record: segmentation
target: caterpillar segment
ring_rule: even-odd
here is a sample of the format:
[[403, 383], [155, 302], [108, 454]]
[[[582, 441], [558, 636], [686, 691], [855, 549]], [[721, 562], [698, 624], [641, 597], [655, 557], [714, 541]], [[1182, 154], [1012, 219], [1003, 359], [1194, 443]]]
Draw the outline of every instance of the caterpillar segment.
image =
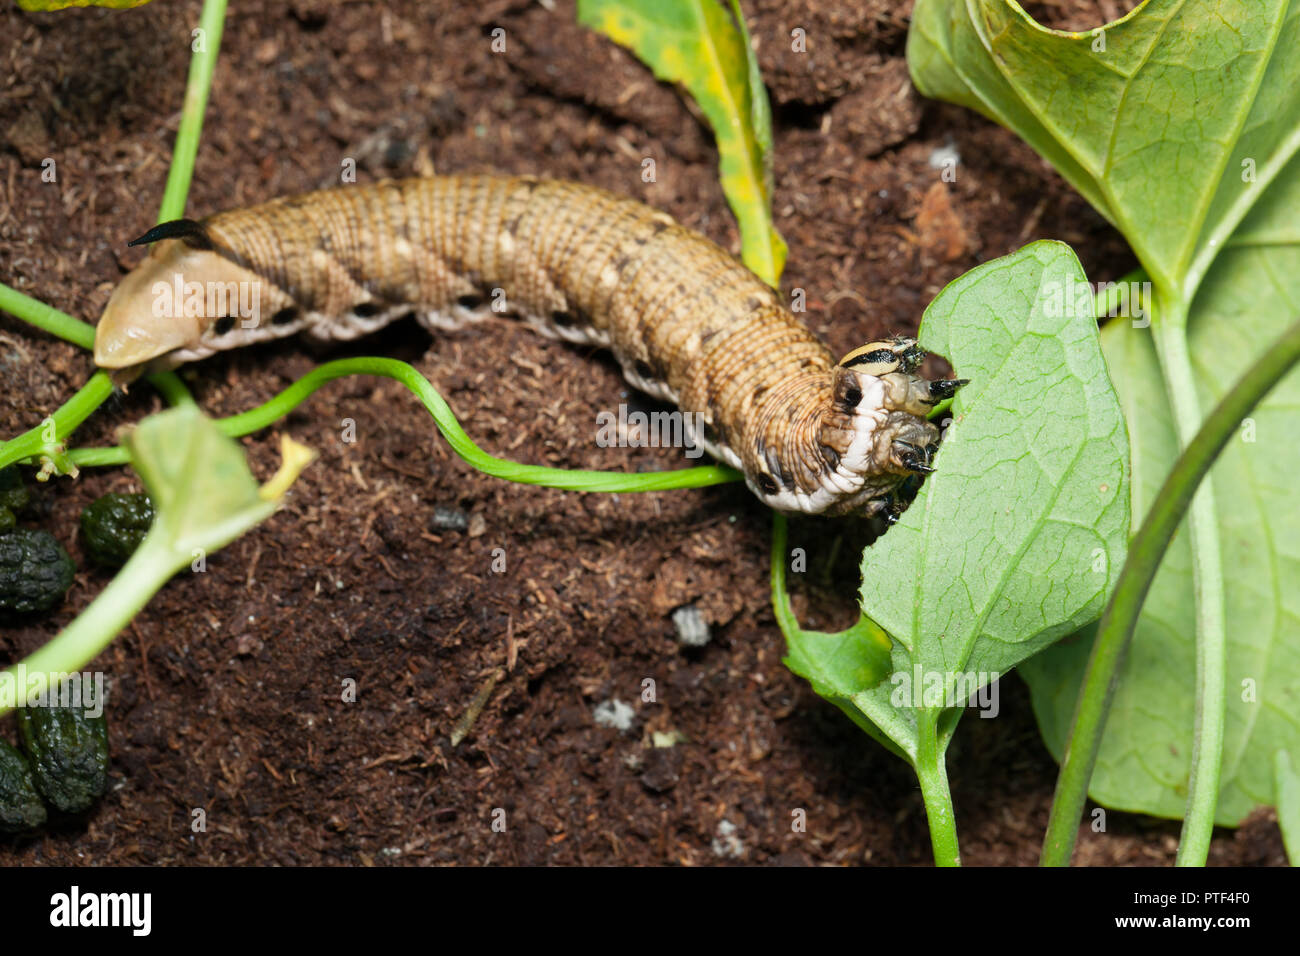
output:
[[496, 311], [508, 311], [548, 337], [611, 349], [631, 385], [686, 412], [691, 442], [744, 473], [751, 491], [774, 509], [819, 514], [896, 514], [894, 494], [906, 477], [930, 471], [940, 434], [924, 417], [937, 402], [952, 395], [963, 380], [926, 381], [915, 374], [925, 353], [909, 338], [865, 344], [836, 363], [823, 344], [782, 305], [777, 294], [715, 243], [644, 204], [589, 186], [527, 177], [454, 176], [393, 181], [323, 190], [211, 216], [159, 225], [134, 242], [151, 244], [149, 255], [115, 289], [97, 328], [94, 359], [123, 385], [145, 370], [172, 367], [227, 349], [302, 332], [320, 340], [353, 340], [410, 313], [431, 330], [456, 329]]

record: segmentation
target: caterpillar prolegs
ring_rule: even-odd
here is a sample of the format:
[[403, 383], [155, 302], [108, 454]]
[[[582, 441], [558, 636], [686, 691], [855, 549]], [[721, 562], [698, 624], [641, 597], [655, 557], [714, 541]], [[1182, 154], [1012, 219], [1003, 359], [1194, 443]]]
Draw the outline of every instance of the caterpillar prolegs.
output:
[[454, 328], [490, 312], [494, 298], [544, 335], [610, 348], [631, 384], [654, 397], [677, 404], [700, 429], [691, 442], [744, 472], [748, 486], [765, 503], [780, 510], [832, 514], [889, 512], [898, 486], [911, 474], [929, 472], [939, 434], [924, 416], [938, 401], [954, 394], [960, 380], [925, 381], [914, 374], [924, 354], [912, 340], [898, 338], [857, 348], [840, 362], [780, 302], [778, 295], [718, 245], [644, 204], [590, 186], [524, 177], [451, 176], [348, 186], [289, 197], [195, 221], [181, 220], [156, 226], [135, 243], [153, 242], [149, 255], [114, 290], [96, 331], [95, 361], [127, 382], [146, 367], [170, 367], [237, 346], [303, 331], [322, 339], [353, 339], [413, 312], [428, 328]]

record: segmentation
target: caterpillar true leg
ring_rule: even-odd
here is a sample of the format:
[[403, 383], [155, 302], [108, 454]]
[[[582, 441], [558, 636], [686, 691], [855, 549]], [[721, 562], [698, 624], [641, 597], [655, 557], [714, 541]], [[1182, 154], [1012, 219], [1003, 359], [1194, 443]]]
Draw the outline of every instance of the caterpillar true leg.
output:
[[778, 295], [717, 245], [643, 204], [588, 186], [522, 177], [468, 176], [430, 178], [344, 187], [291, 197], [194, 221], [161, 224], [137, 240], [153, 243], [149, 255], [114, 291], [96, 332], [95, 361], [126, 381], [150, 365], [172, 366], [233, 347], [303, 331], [317, 338], [354, 339], [413, 311], [431, 328], [456, 327], [501, 305], [546, 335], [611, 348], [630, 383], [689, 412], [682, 433], [745, 473], [750, 490], [775, 509], [813, 513], [881, 513], [907, 475], [930, 472], [940, 433], [924, 416], [941, 399], [951, 396], [963, 380], [926, 381], [914, 374], [925, 355], [914, 340], [900, 337], [864, 345], [835, 364], [824, 346], [781, 304]]

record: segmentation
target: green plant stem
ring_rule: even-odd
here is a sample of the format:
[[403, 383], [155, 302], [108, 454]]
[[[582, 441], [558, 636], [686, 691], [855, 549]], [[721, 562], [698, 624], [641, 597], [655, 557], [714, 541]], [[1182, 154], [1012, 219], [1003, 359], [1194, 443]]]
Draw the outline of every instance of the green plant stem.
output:
[[205, 45], [203, 50], [194, 52], [190, 64], [183, 107], [171, 163], [159, 213], [159, 221], [169, 221], [183, 216], [214, 72], [220, 47], [226, 10], [226, 0], [205, 0], [200, 17], [199, 29], [204, 31]]
[[23, 321], [57, 337], [86, 349], [93, 348], [95, 328], [91, 325], [22, 293], [0, 282], [0, 309], [11, 313]]
[[183, 404], [192, 405], [196, 404], [192, 395], [176, 373], [171, 370], [150, 375], [147, 380], [158, 390], [168, 404], [172, 406], [178, 406]]
[[[99, 371], [67, 402], [43, 423], [0, 445], [0, 468], [22, 461], [39, 463], [44, 457], [58, 464], [67, 457], [63, 447], [64, 439], [99, 407], [112, 391], [112, 384], [106, 372]], [[53, 420], [54, 434], [48, 434], [46, 422]]]
[[774, 511], [773, 516], [770, 581], [773, 610], [779, 628], [788, 642], [802, 630], [790, 604], [786, 583], [785, 565], [788, 534], [787, 520], [782, 513]]
[[925, 804], [936, 866], [945, 867], [960, 866], [960, 856], [951, 795], [946, 772], [944, 749], [940, 747], [938, 739], [938, 719], [941, 712], [938, 708], [917, 708], [917, 751], [914, 767], [921, 788], [923, 800]]
[[[960, 866], [960, 856], [951, 797], [943, 756], [953, 728], [940, 735], [938, 724], [942, 709], [917, 708], [916, 748], [905, 746], [902, 735], [892, 740], [885, 725], [878, 725], [848, 699], [833, 699], [834, 703], [866, 734], [912, 766], [920, 783], [930, 831], [936, 866]], [[773, 512], [773, 524], [771, 558], [771, 595], [774, 615], [788, 647], [805, 635], [790, 604], [786, 585], [785, 564], [787, 556], [787, 521], [780, 512]], [[890, 637], [863, 615], [858, 626], [867, 625], [885, 642], [887, 652]]]
[[[1176, 859], [1178, 866], [1204, 866], [1208, 856], [1220, 786], [1226, 715], [1226, 631], [1221, 544], [1212, 482], [1206, 480], [1195, 491], [1187, 518], [1192, 554], [1196, 625], [1196, 672], [1195, 715], [1188, 797]], [[1202, 423], [1186, 335], [1186, 309], [1173, 315], [1166, 311], [1152, 328], [1181, 446], [1186, 450]]]
[[[706, 486], [740, 480], [740, 473], [719, 464], [663, 472], [636, 474], [613, 472], [569, 470], [521, 464], [494, 457], [481, 449], [463, 430], [449, 406], [427, 379], [407, 363], [383, 357], [363, 357], [333, 361], [320, 366], [264, 404], [246, 412], [216, 422], [227, 436], [238, 437], [266, 428], [289, 413], [323, 385], [338, 378], [353, 375], [372, 375], [396, 380], [413, 392], [432, 416], [437, 427], [456, 453], [480, 472], [519, 483], [593, 492], [642, 492]], [[121, 464], [128, 460], [125, 448], [80, 448], [67, 453], [71, 461], [79, 466]]]
[[[55, 675], [79, 671], [95, 658], [147, 603], [176, 570], [165, 545], [146, 537], [141, 545], [100, 594], [60, 633], [21, 662], [28, 676], [38, 672]], [[0, 717], [9, 711], [6, 702], [0, 702]], [[16, 665], [3, 672], [13, 675]]]
[[927, 419], [931, 421], [936, 421], [949, 412], [953, 403], [954, 399], [950, 397], [942, 400], [935, 405], [927, 415]]
[[[1064, 755], [1041, 857], [1044, 866], [1065, 866], [1070, 861], [1092, 771], [1095, 765], [1119, 667], [1134, 632], [1143, 603], [1170, 542], [1213, 463], [1246, 416], [1294, 365], [1300, 362], [1300, 322], [1295, 323], [1279, 338], [1232, 388], [1201, 425], [1167, 477], [1130, 546], [1126, 561], [1101, 620], [1081, 687]], [[1201, 850], [1201, 833], [1189, 833], [1185, 824], [1183, 837], [1195, 840], [1185, 856], [1180, 846], [1179, 863], [1190, 863]], [[1193, 792], [1188, 810], [1203, 813], [1203, 807]], [[1213, 821], [1213, 799], [1209, 803], [1210, 826]], [[1204, 726], [1198, 719], [1198, 730], [1204, 732]], [[1213, 775], [1217, 782], [1217, 764]]]
[[[185, 209], [214, 73], [218, 58], [225, 20], [227, 0], [204, 0], [199, 26], [205, 33], [204, 50], [194, 52], [190, 63], [182, 112], [171, 162], [159, 212], [159, 221], [163, 222], [183, 217]], [[193, 404], [193, 397], [175, 373], [169, 371], [150, 376], [149, 380], [171, 405]]]

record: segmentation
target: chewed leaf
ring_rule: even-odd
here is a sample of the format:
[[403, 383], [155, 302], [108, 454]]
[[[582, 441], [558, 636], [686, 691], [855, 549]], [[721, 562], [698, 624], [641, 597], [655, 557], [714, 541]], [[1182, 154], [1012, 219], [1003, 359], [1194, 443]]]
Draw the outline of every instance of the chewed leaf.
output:
[[1119, 404], [1102, 359], [1089, 288], [1073, 251], [1061, 243], [1039, 242], [968, 272], [945, 288], [925, 312], [920, 341], [927, 349], [947, 356], [968, 385], [959, 393], [934, 472], [900, 522], [863, 554], [862, 612], [896, 639], [891, 680], [851, 696], [854, 707], [907, 754], [915, 754], [918, 708], [956, 708], [975, 691], [1032, 654], [1097, 617], [1124, 561], [1129, 530], [1128, 441]]
[[192, 406], [180, 406], [144, 420], [126, 435], [123, 442], [154, 503], [158, 516], [148, 538], [165, 541], [169, 549], [187, 560], [193, 549], [215, 550], [272, 513], [277, 503], [262, 500], [257, 483], [249, 470], [242, 449]]
[[785, 263], [787, 247], [773, 225], [770, 208], [772, 131], [769, 106], [738, 3], [732, 3], [738, 21], [734, 23], [717, 0], [578, 0], [578, 20], [628, 48], [652, 68], [659, 79], [684, 85], [709, 120], [719, 144], [721, 184], [740, 225], [743, 258], [747, 266], [767, 283], [775, 287]]
[[789, 641], [789, 654], [783, 661], [792, 671], [808, 680], [818, 694], [829, 699], [850, 697], [867, 689], [883, 680], [889, 674], [890, 642], [888, 636], [867, 618], [861, 618], [857, 624], [843, 632], [831, 633], [801, 630]]
[[1029, 655], [1096, 617], [1123, 562], [1129, 528], [1127, 437], [1118, 402], [1101, 355], [1088, 286], [1074, 253], [1064, 244], [1040, 242], [975, 269], [951, 283], [927, 309], [920, 337], [925, 348], [947, 355], [961, 375], [972, 380], [954, 402], [955, 421], [948, 430], [933, 474], [901, 522], [863, 555], [862, 610], [908, 648], [914, 662], [934, 671], [1005, 672]]

